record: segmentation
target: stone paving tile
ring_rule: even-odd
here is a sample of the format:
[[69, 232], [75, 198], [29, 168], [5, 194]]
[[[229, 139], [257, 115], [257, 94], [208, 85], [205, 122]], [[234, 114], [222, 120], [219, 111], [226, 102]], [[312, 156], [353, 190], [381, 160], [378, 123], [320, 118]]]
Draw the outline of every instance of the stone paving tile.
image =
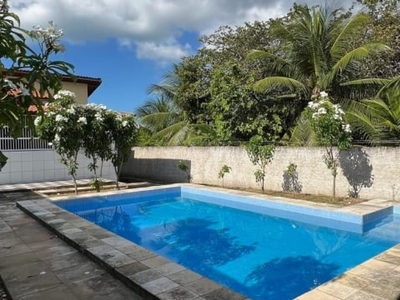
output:
[[232, 291], [225, 288], [219, 288], [201, 296], [205, 299], [210, 300], [218, 300], [222, 299], [237, 300], [243, 300], [246, 298], [245, 297], [236, 293], [232, 292]]
[[59, 257], [68, 254], [76, 253], [79, 252], [75, 249], [69, 246], [64, 243], [65, 244], [58, 245], [53, 247], [40, 249], [35, 251], [35, 253], [40, 259], [53, 258]]
[[[131, 253], [128, 254], [128, 256], [135, 260], [139, 261], [143, 261], [152, 258], [157, 257], [157, 255], [151, 252], [141, 248], [137, 247], [135, 251]], [[132, 247], [133, 246], [129, 247], [132, 248]]]
[[346, 273], [334, 279], [333, 282], [337, 282], [352, 288], [357, 289], [361, 289], [365, 287], [373, 281], [370, 279], [352, 274], [353, 273]]
[[[73, 292], [76, 295], [80, 298], [87, 299], [94, 299], [98, 300], [107, 299], [133, 299], [131, 300], [142, 299], [132, 291], [129, 290], [120, 282], [111, 277], [109, 274], [105, 273], [100, 275], [79, 281], [73, 282], [67, 285]], [[125, 292], [122, 296], [118, 294]]]
[[134, 274], [128, 277], [139, 284], [145, 284], [161, 278], [164, 277], [159, 273], [152, 269], [148, 269]]
[[179, 286], [177, 287], [172, 289], [166, 292], [159, 294], [158, 297], [164, 300], [191, 300], [198, 299], [196, 294], [183, 287]]
[[142, 285], [143, 287], [151, 293], [155, 295], [157, 295], [177, 287], [179, 286], [177, 283], [165, 277], [161, 277], [161, 278], [150, 281]]
[[57, 286], [57, 287], [42, 291], [31, 293], [25, 296], [18, 298], [18, 300], [49, 300], [53, 299], [62, 300], [77, 300], [82, 299], [73, 294], [71, 290], [64, 286]]
[[25, 253], [15, 254], [8, 256], [4, 258], [0, 257], [0, 271], [2, 270], [11, 268], [17, 266], [17, 265], [22, 263], [26, 264], [29, 263], [38, 262], [39, 258], [32, 252], [27, 252]]
[[202, 296], [212, 291], [221, 288], [217, 284], [205, 278], [200, 278], [184, 285], [184, 287]]
[[389, 285], [385, 284], [381, 284], [377, 282], [372, 282], [372, 283], [363, 289], [363, 291], [385, 299], [397, 299], [400, 295], [400, 286], [396, 287]]
[[190, 270], [187, 269], [182, 271], [168, 275], [167, 276], [167, 277], [176, 282], [182, 285], [184, 285], [194, 281], [201, 278], [202, 277], [198, 274]]
[[346, 285], [340, 283], [336, 281], [337, 282], [330, 282], [329, 284], [325, 284], [318, 287], [317, 289], [323, 292], [332, 296], [334, 296], [340, 299], [346, 299], [350, 296], [356, 293], [359, 289], [353, 288]]
[[140, 272], [151, 269], [149, 267], [145, 265], [140, 262], [136, 262], [116, 268], [116, 271], [122, 274], [127, 277], [133, 276], [134, 275]]
[[42, 261], [53, 271], [55, 271], [73, 266], [75, 266], [79, 265], [83, 263], [88, 259], [81, 254], [81, 253], [77, 252], [74, 252], [62, 255], [61, 255], [54, 259], [54, 256], [50, 257]]
[[10, 292], [13, 298], [18, 298], [22, 296], [26, 295], [30, 293], [37, 292], [60, 286], [63, 283], [41, 262], [31, 262], [33, 263], [22, 264], [15, 267], [1, 270], [2, 277], [7, 286], [7, 288]]
[[169, 275], [185, 270], [185, 267], [182, 266], [174, 263], [168, 263], [154, 268], [154, 269], [164, 275]]
[[5, 257], [12, 255], [18, 254], [25, 253], [30, 251], [30, 248], [19, 238], [10, 238], [3, 241], [2, 242], [0, 248], [0, 258], [5, 259], [7, 259]]
[[170, 261], [160, 256], [156, 256], [152, 258], [151, 258], [141, 261], [144, 264], [150, 267], [154, 268], [162, 266], [167, 264], [171, 262]]
[[[348, 298], [345, 300], [384, 300], [386, 299], [381, 297], [362, 291], [363, 290], [359, 291]], [[395, 300], [394, 298], [393, 300]]]
[[94, 277], [105, 274], [106, 272], [105, 270], [100, 268], [96, 263], [90, 261], [86, 261], [80, 264], [65, 268], [54, 271], [54, 274], [64, 283], [70, 283]]
[[335, 297], [318, 290], [313, 290], [300, 296], [294, 299], [299, 300], [340, 300], [340, 298]]

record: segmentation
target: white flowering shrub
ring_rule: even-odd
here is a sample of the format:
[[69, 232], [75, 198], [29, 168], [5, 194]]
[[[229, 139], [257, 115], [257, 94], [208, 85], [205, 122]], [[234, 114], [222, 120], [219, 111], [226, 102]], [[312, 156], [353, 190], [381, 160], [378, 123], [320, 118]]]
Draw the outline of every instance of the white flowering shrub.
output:
[[[101, 185], [101, 170], [102, 162], [111, 160], [114, 166], [117, 178], [117, 188], [120, 174], [123, 163], [127, 161], [131, 152], [131, 147], [135, 145], [136, 140], [137, 128], [134, 116], [129, 114], [122, 114], [109, 110], [103, 105], [90, 104], [86, 105], [78, 105], [74, 103], [75, 94], [68, 91], [61, 91], [54, 96], [55, 101], [47, 105], [43, 117], [38, 116], [34, 122], [38, 136], [52, 143], [56, 152], [61, 156], [61, 161], [68, 169], [68, 174], [70, 174], [75, 182], [77, 167], [78, 169], [77, 158], [80, 151], [84, 151], [85, 155], [92, 160], [88, 167], [93, 173], [92, 183], [96, 190], [100, 191]], [[96, 171], [100, 168], [100, 174]]]
[[37, 135], [42, 139], [46, 140], [52, 144], [56, 152], [60, 155], [62, 163], [67, 167], [68, 173], [74, 180], [76, 193], [76, 174], [78, 167], [77, 158], [80, 150], [83, 144], [84, 128], [85, 124], [79, 121], [83, 111], [81, 107], [74, 105], [74, 95], [61, 91], [53, 97], [58, 100], [47, 105], [43, 117], [39, 116], [34, 121], [36, 128]]
[[346, 123], [344, 118], [345, 114], [339, 104], [333, 104], [330, 100], [326, 92], [321, 92], [317, 99], [308, 103], [307, 113], [309, 117], [312, 127], [315, 131], [318, 144], [322, 146], [327, 146], [332, 145], [341, 148], [348, 148], [351, 144], [351, 130], [349, 124]]
[[321, 92], [315, 100], [308, 103], [308, 107], [306, 112], [316, 136], [317, 143], [321, 146], [325, 147], [326, 152], [323, 157], [324, 162], [329, 170], [330, 170], [333, 177], [333, 197], [335, 200], [336, 192], [336, 182], [337, 170], [339, 166], [338, 151], [335, 151], [334, 147], [338, 147], [340, 149], [346, 149], [350, 148], [352, 139], [350, 126], [345, 121], [345, 113], [341, 108], [339, 104], [333, 104], [330, 100], [326, 92]]

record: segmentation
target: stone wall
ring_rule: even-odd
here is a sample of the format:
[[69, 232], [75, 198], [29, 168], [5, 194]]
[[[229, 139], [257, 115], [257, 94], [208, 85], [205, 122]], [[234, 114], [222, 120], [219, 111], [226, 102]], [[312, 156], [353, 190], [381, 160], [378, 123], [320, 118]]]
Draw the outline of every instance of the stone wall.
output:
[[[216, 185], [223, 185], [229, 187], [252, 188], [261, 188], [255, 180], [254, 173], [257, 168], [251, 163], [245, 150], [240, 147], [141, 147], [132, 149], [132, 157], [124, 166], [122, 174], [125, 177], [136, 177], [165, 182], [185, 182], [187, 178], [186, 174], [177, 167], [180, 160], [185, 161], [189, 168], [193, 183]], [[351, 192], [358, 192], [360, 197], [368, 199], [377, 198], [400, 200], [400, 171], [398, 167], [400, 163], [400, 153], [397, 148], [381, 148], [356, 148], [349, 151], [340, 151], [340, 158], [341, 167], [338, 172], [336, 192], [338, 196], [346, 196]], [[270, 190], [283, 191], [285, 180], [284, 172], [290, 162], [297, 165], [298, 178], [297, 183], [303, 193], [332, 195], [332, 175], [325, 165], [322, 158], [325, 150], [321, 148], [278, 147], [276, 151], [272, 164], [267, 167], [265, 188]], [[231, 167], [230, 173], [225, 175], [224, 182], [217, 176], [223, 165]]]

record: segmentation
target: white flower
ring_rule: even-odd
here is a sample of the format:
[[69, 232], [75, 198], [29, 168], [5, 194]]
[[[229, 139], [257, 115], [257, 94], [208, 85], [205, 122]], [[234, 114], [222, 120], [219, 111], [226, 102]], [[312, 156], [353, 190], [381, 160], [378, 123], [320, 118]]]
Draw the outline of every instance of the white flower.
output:
[[100, 112], [96, 112], [95, 117], [98, 121], [103, 121], [102, 114]]
[[42, 119], [42, 117], [41, 116], [37, 116], [35, 120], [34, 121], [34, 125], [37, 126], [39, 125]]
[[81, 117], [78, 119], [78, 123], [81, 123], [86, 125], [87, 123], [87, 119], [85, 117]]
[[58, 133], [56, 133], [54, 139], [55, 143], [56, 142], [60, 141], [60, 137]]
[[309, 102], [308, 103], [308, 107], [315, 110], [316, 109], [319, 107], [319, 103], [318, 103], [311, 101]]
[[319, 114], [317, 113], [313, 113], [312, 116], [313, 119], [315, 119], [319, 117]]
[[324, 98], [328, 97], [328, 93], [324, 92], [326, 91], [321, 91], [320, 93], [320, 97], [323, 98]]
[[98, 108], [104, 110], [106, 110], [107, 109], [105, 105], [100, 104], [99, 106], [98, 104]]
[[60, 90], [55, 96], [54, 94], [54, 99], [56, 99], [56, 100], [61, 98], [68, 97], [74, 98], [76, 97], [75, 93], [67, 90]]
[[56, 122], [63, 122], [63, 121], [67, 122], [68, 120], [68, 118], [64, 117], [61, 115], [56, 115], [56, 119], [55, 117]]
[[128, 121], [124, 120], [122, 123], [122, 127], [126, 127], [128, 125]]
[[71, 107], [65, 111], [69, 114], [75, 114], [75, 110], [74, 107]]
[[333, 117], [335, 120], [342, 120], [342, 118], [339, 114], [335, 113]]
[[344, 124], [346, 125], [342, 125], [342, 130], [343, 128], [344, 132], [351, 133], [350, 125], [348, 124]]
[[326, 114], [327, 113], [325, 108], [322, 107], [318, 109], [318, 114], [321, 115]]
[[48, 146], [53, 146], [53, 144], [54, 143], [50, 142], [49, 141]]

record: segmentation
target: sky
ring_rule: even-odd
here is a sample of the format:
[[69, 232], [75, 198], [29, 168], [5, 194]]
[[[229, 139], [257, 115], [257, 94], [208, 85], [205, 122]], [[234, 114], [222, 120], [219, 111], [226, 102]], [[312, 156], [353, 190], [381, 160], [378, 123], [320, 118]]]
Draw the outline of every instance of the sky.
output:
[[[182, 57], [194, 54], [201, 46], [197, 39], [202, 35], [212, 33], [221, 26], [228, 25], [233, 27], [257, 20], [265, 20], [285, 15], [289, 10], [293, 3], [285, 0], [86, 0], [9, 0], [10, 9], [21, 18], [21, 28], [32, 29], [36, 24], [46, 28], [49, 21], [54, 21], [64, 32], [62, 42], [66, 48], [65, 52], [57, 55], [54, 59], [66, 61], [75, 65], [75, 75], [102, 78], [102, 85], [89, 97], [89, 102], [103, 104], [115, 111], [132, 112], [152, 97], [146, 93], [149, 85], [161, 82], [164, 74], [171, 70], [174, 63], [178, 63]], [[324, 0], [300, 0], [296, 3], [325, 4]], [[351, 0], [335, 0], [335, 6], [349, 6]]]

